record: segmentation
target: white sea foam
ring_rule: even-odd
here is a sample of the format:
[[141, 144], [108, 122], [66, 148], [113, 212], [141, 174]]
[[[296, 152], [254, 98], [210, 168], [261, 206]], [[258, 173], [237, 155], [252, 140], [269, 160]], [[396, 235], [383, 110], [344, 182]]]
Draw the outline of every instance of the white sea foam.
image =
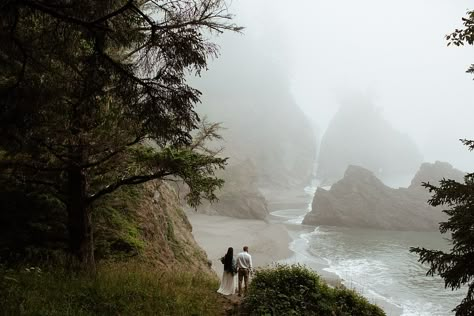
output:
[[[397, 308], [402, 310], [403, 306], [388, 296], [379, 293], [376, 289], [380, 289], [393, 283], [393, 279], [385, 277], [384, 272], [389, 269], [383, 262], [371, 261], [361, 259], [363, 260], [348, 260], [343, 263], [335, 264], [331, 262], [331, 260], [328, 261], [330, 267], [324, 269], [325, 271], [336, 274], [341, 278], [344, 285], [349, 288], [354, 289], [359, 293], [365, 297], [371, 302], [382, 306], [389, 316], [391, 313], [391, 309]], [[370, 280], [364, 277], [368, 275], [371, 275]]]
[[289, 219], [287, 222], [287, 223], [292, 224], [299, 225], [297, 224], [302, 224], [303, 220], [304, 220], [304, 216], [300, 216], [300, 217], [293, 219]]
[[298, 209], [285, 209], [283, 210], [279, 210], [271, 212], [270, 214], [274, 216], [281, 217], [289, 219], [293, 219], [300, 216], [300, 214], [304, 213], [302, 210]]
[[402, 302], [403, 312], [401, 316], [429, 316], [440, 315], [438, 316], [445, 315], [450, 315], [451, 313], [444, 308], [439, 304], [436, 304], [431, 302], [421, 303], [417, 300], [406, 300]]
[[[327, 227], [322, 227], [309, 234], [303, 235], [309, 256], [326, 256], [329, 267], [323, 270], [338, 275], [349, 288], [354, 288], [371, 301], [375, 301], [386, 309], [387, 315], [391, 305], [401, 308], [404, 316], [420, 315], [441, 316], [452, 315], [451, 310], [461, 301], [464, 291], [456, 292], [445, 290], [441, 278], [426, 277], [426, 267], [417, 262], [417, 258], [408, 252], [408, 245], [419, 243], [420, 236], [428, 237], [432, 240], [438, 238], [443, 239], [435, 233], [404, 233], [363, 230], [342, 229]], [[397, 239], [399, 243], [398, 247], [393, 246]], [[388, 304], [380, 304], [381, 300]]]

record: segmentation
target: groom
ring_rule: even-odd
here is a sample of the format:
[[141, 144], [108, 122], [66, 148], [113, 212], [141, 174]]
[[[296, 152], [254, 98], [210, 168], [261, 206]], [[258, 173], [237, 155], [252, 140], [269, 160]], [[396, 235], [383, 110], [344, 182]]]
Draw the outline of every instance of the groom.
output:
[[240, 252], [237, 257], [236, 262], [237, 260], [238, 278], [238, 296], [242, 296], [242, 279], [244, 280], [244, 284], [245, 294], [247, 294], [249, 274], [250, 273], [252, 272], [252, 260], [251, 256], [248, 252], [248, 248], [249, 247], [245, 246], [243, 248], [243, 252]]

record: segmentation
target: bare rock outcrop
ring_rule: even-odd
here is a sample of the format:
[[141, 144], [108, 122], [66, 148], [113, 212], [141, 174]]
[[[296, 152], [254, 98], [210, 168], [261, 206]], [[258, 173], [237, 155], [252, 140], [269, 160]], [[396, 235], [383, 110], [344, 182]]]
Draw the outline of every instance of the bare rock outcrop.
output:
[[413, 180], [411, 187], [394, 189], [385, 185], [370, 171], [364, 168], [352, 165], [348, 167], [342, 179], [334, 184], [328, 191], [318, 187], [312, 205], [312, 211], [308, 213], [302, 224], [373, 228], [391, 230], [432, 231], [438, 230], [440, 222], [445, 220], [446, 216], [442, 211], [442, 207], [432, 207], [426, 202], [430, 197], [429, 192], [417, 183], [430, 182], [436, 185], [436, 181], [444, 177], [459, 180], [463, 178], [463, 173], [446, 163], [437, 162], [433, 164], [424, 163]]

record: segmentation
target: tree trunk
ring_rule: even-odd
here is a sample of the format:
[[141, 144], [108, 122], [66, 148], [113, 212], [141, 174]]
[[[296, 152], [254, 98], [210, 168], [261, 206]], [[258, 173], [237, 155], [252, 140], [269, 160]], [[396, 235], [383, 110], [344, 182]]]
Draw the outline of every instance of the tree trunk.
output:
[[94, 251], [93, 231], [91, 215], [91, 209], [87, 202], [86, 188], [87, 186], [86, 178], [82, 169], [73, 166], [68, 170], [69, 194], [69, 199], [67, 208], [68, 214], [68, 221], [69, 243], [71, 253], [76, 256], [81, 267], [80, 268], [94, 273], [96, 268], [95, 264]]

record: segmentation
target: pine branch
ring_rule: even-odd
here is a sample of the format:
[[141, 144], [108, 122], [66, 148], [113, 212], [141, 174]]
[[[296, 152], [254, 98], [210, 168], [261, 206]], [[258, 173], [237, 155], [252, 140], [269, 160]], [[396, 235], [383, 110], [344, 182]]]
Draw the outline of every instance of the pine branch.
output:
[[174, 173], [165, 170], [161, 170], [158, 172], [146, 175], [137, 175], [121, 179], [109, 185], [104, 188], [93, 194], [87, 199], [87, 203], [90, 204], [104, 195], [108, 194], [114, 191], [123, 186], [128, 185], [135, 185], [147, 182], [153, 180], [162, 178], [173, 174]]

